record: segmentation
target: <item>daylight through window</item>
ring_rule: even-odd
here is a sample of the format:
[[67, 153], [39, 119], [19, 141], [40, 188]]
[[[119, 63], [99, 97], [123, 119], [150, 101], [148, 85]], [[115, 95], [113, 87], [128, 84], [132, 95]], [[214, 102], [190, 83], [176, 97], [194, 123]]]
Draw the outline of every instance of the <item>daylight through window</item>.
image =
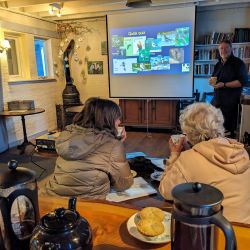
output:
[[39, 77], [47, 77], [48, 75], [47, 57], [46, 56], [46, 41], [42, 39], [35, 39], [35, 52], [36, 58], [37, 72]]
[[16, 39], [12, 38], [6, 38], [6, 40], [8, 40], [10, 44], [10, 49], [7, 50], [7, 57], [8, 67], [9, 75], [19, 75], [19, 71], [18, 62], [17, 54]]

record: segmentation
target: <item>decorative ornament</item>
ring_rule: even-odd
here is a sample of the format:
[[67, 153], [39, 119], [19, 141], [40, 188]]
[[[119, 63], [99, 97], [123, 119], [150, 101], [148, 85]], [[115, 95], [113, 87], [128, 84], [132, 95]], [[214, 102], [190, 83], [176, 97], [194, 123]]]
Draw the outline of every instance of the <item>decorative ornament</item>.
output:
[[84, 68], [81, 72], [82, 77], [85, 77], [85, 71]]
[[69, 61], [68, 57], [66, 56], [64, 59], [65, 62]]
[[63, 55], [63, 50], [61, 48], [59, 51], [59, 56]]
[[80, 58], [76, 57], [73, 59], [77, 62], [79, 59]]
[[[58, 23], [57, 26], [57, 31], [61, 37], [62, 38], [67, 38], [69, 34], [73, 33], [78, 36], [82, 36], [77, 40], [81, 43], [84, 38], [84, 36], [88, 33], [92, 33], [93, 31], [93, 29], [88, 27], [88, 26], [83, 24], [80, 22], [72, 22], [70, 23]], [[68, 42], [67, 40], [64, 42]]]
[[68, 68], [69, 68], [69, 64], [66, 64], [65, 67]]

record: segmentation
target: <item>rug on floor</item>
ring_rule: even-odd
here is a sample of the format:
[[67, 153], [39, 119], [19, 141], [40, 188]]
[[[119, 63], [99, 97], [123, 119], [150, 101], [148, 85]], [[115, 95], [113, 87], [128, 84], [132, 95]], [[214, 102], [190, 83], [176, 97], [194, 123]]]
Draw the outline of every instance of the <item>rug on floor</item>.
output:
[[28, 154], [24, 154], [20, 155], [18, 151], [16, 153], [14, 150], [14, 152], [10, 150], [0, 154], [0, 173], [4, 170], [8, 168], [8, 162], [11, 160], [17, 160], [18, 162], [18, 166], [26, 168], [32, 170], [36, 173], [36, 177], [38, 181], [42, 180], [53, 173], [55, 167], [56, 157], [54, 157], [42, 156], [35, 152], [36, 153]]

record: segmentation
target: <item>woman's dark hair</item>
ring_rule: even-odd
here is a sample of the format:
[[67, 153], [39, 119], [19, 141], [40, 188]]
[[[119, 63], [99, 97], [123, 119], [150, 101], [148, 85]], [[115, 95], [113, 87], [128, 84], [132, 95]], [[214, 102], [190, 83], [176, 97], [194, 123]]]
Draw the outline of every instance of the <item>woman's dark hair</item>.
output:
[[105, 130], [110, 131], [114, 135], [118, 134], [117, 133], [115, 126], [115, 122], [116, 120], [121, 118], [121, 110], [119, 106], [114, 102], [110, 100], [93, 97], [91, 98], [90, 98], [85, 102], [83, 110], [76, 115], [73, 120], [73, 123], [79, 126], [86, 128], [92, 128], [100, 130]]

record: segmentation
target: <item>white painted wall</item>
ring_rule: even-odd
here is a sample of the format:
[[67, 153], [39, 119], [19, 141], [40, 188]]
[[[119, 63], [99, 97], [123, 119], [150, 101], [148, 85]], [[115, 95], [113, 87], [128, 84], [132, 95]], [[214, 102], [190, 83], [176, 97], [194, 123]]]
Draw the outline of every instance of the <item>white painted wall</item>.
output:
[[[26, 116], [26, 122], [27, 134], [29, 138], [34, 138], [45, 132], [56, 128], [56, 116], [55, 103], [61, 103], [61, 96], [62, 94], [60, 85], [64, 86], [64, 80], [63, 76], [57, 78], [52, 81], [48, 81], [36, 82], [37, 77], [34, 54], [34, 44], [33, 40], [35, 36], [45, 37], [51, 40], [51, 52], [53, 60], [58, 61], [57, 57], [58, 43], [56, 28], [56, 23], [45, 21], [18, 13], [8, 12], [8, 10], [0, 8], [0, 39], [4, 38], [4, 32], [19, 32], [24, 31], [20, 34], [25, 37], [24, 42], [24, 46], [26, 61], [29, 65], [30, 72], [25, 77], [26, 82], [10, 82], [11, 79], [8, 74], [8, 69], [6, 53], [5, 52], [0, 55], [1, 64], [0, 93], [2, 92], [2, 98], [0, 106], [0, 110], [7, 109], [7, 102], [15, 100], [35, 100], [35, 107], [40, 107], [45, 109], [45, 113], [38, 114], [36, 115]], [[9, 117], [4, 119], [6, 123], [9, 148], [22, 142], [23, 138], [22, 126], [20, 117]], [[59, 62], [59, 69], [61, 67]]]
[[[73, 20], [79, 25], [83, 27], [85, 26], [92, 31], [82, 35], [72, 33], [67, 36], [68, 39], [74, 39], [75, 43], [75, 47], [78, 46], [80, 47], [76, 50], [76, 54], [71, 53], [70, 61], [70, 65], [71, 75], [74, 79], [74, 83], [80, 93], [80, 97], [82, 102], [86, 101], [86, 99], [90, 97], [97, 96], [104, 98], [109, 98], [108, 75], [108, 66], [107, 55], [101, 55], [101, 42], [107, 40], [106, 33], [106, 18], [102, 17], [101, 18], [82, 20]], [[87, 61], [103, 61], [103, 74], [88, 74]], [[79, 38], [82, 38], [82, 41], [79, 41]], [[60, 41], [64, 42], [65, 38]], [[79, 60], [74, 60], [79, 57]]]

